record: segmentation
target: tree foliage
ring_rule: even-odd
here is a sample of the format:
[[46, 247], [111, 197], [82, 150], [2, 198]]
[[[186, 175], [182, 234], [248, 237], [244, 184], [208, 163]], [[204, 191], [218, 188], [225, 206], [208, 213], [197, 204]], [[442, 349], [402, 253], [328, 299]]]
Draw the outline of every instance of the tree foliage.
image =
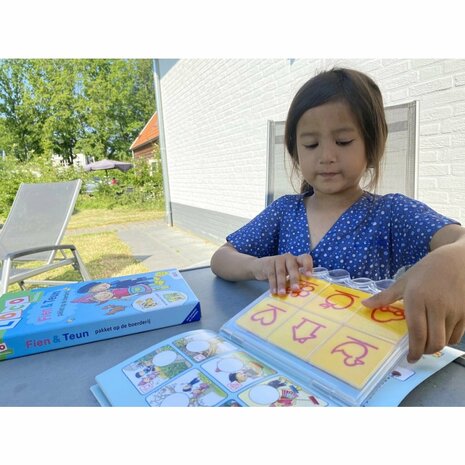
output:
[[96, 59], [9, 59], [0, 61], [0, 149], [22, 161], [41, 155], [50, 156], [55, 153], [63, 156], [70, 163], [77, 153], [81, 152], [99, 159], [106, 158], [123, 159], [129, 156], [129, 147], [155, 110], [152, 60]]
[[34, 92], [28, 81], [28, 76], [31, 71], [31, 64], [25, 60], [8, 60], [0, 64], [0, 132], [0, 146], [20, 160], [26, 160], [35, 153], [41, 152], [41, 133], [43, 121], [40, 109], [34, 110]]

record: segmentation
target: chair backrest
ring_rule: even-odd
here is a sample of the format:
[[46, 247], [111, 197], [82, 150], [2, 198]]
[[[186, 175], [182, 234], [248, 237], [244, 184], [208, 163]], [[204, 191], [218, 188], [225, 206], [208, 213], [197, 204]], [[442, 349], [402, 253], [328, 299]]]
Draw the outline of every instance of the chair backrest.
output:
[[[417, 137], [418, 101], [385, 107], [386, 121], [388, 125], [388, 134], [385, 152], [382, 163], [381, 176], [376, 190], [376, 194], [385, 194], [393, 192], [400, 193], [417, 199], [417, 174], [418, 170], [417, 155]], [[285, 121], [268, 121], [268, 149], [267, 190], [266, 206], [270, 204], [279, 197], [286, 194], [294, 194], [300, 192], [300, 179], [292, 169], [292, 165], [286, 151], [284, 138], [285, 128]], [[368, 179], [362, 179], [362, 185]]]
[[[0, 232], [1, 255], [19, 250], [50, 245], [59, 245], [62, 239], [69, 221], [74, 210], [75, 204], [80, 191], [81, 179], [65, 182], [27, 184], [23, 183], [18, 190], [7, 219]], [[24, 260], [50, 260], [54, 255], [54, 251], [26, 256]]]

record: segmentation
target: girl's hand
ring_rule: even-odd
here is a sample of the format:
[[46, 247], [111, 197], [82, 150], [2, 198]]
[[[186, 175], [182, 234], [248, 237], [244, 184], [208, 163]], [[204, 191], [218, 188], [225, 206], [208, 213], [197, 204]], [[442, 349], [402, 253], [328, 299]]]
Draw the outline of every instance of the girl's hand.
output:
[[310, 277], [313, 267], [313, 262], [312, 257], [308, 254], [303, 254], [296, 257], [290, 253], [285, 253], [287, 254], [260, 258], [256, 258], [253, 264], [252, 271], [255, 279], [260, 280], [268, 280], [272, 294], [285, 295], [287, 286], [287, 279], [289, 279], [289, 283], [291, 290], [297, 291], [300, 289], [299, 280], [301, 273]]
[[411, 268], [395, 283], [388, 289], [367, 299], [363, 303], [370, 308], [375, 308], [385, 306], [403, 298], [404, 303], [405, 315], [409, 333], [409, 351], [407, 359], [411, 363], [415, 362], [421, 358], [422, 354], [432, 354], [442, 349], [445, 345], [459, 343], [465, 331], [465, 270], [463, 256], [463, 250], [454, 243], [440, 248], [432, 252]]

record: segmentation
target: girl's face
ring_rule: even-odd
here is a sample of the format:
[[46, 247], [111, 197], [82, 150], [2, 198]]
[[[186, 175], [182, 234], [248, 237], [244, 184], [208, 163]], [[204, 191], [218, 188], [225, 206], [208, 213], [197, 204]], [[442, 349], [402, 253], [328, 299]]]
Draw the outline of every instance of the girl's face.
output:
[[332, 102], [307, 110], [302, 116], [297, 124], [296, 135], [298, 160], [300, 169], [304, 178], [313, 188], [316, 195], [352, 194], [361, 190], [359, 183], [367, 168], [367, 163], [364, 140], [354, 116], [346, 102]]

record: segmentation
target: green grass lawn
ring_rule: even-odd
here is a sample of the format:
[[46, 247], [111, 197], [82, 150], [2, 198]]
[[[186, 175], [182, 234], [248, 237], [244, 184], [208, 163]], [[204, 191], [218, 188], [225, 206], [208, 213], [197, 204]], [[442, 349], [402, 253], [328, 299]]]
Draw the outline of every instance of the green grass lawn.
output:
[[95, 228], [101, 226], [105, 226], [113, 224], [119, 224], [143, 221], [149, 221], [163, 218], [165, 212], [161, 211], [138, 210], [130, 209], [114, 209], [110, 210], [102, 209], [93, 209], [91, 210], [85, 210], [76, 212], [71, 218], [68, 226], [68, 230]]
[[[137, 211], [126, 210], [87, 210], [74, 214], [67, 229], [71, 234], [65, 234], [62, 243], [75, 245], [90, 274], [93, 279], [134, 274], [148, 271], [147, 268], [134, 259], [128, 246], [120, 240], [115, 232], [109, 231], [98, 231], [99, 227], [114, 224], [155, 220], [163, 217], [164, 212]], [[36, 279], [75, 280], [81, 280], [80, 274], [71, 267], [65, 267], [42, 274]], [[88, 230], [96, 227], [96, 232], [88, 232], [80, 234], [77, 230], [82, 229]], [[9, 287], [9, 291], [18, 291], [20, 287], [16, 284]]]

